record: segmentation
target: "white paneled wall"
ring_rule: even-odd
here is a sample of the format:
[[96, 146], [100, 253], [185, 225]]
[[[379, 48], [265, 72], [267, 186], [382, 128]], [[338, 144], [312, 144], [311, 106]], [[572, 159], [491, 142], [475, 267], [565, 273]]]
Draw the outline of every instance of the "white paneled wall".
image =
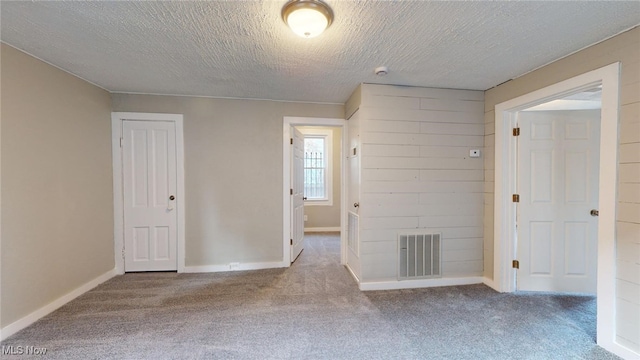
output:
[[621, 101], [618, 191], [616, 263], [617, 267], [616, 288], [617, 296], [616, 300], [617, 316], [616, 323], [618, 324], [616, 340], [621, 344], [640, 353], [640, 90], [640, 75], [636, 71], [635, 76], [621, 77], [621, 86], [624, 92], [625, 85], [634, 85], [635, 96], [626, 95]]
[[481, 276], [483, 272], [483, 243], [484, 169], [483, 158], [469, 158], [469, 150], [482, 149], [484, 144], [484, 96], [482, 91], [472, 91], [363, 84], [361, 88], [360, 120], [361, 154], [360, 243], [361, 255], [361, 280], [366, 281], [394, 281], [397, 277], [397, 237], [399, 233], [424, 232], [442, 232], [443, 277]]

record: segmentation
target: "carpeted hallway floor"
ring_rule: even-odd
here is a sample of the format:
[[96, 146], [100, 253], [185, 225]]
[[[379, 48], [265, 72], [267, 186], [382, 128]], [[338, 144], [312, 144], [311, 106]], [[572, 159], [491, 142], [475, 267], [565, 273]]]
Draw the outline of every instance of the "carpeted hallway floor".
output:
[[[136, 273], [116, 277], [82, 296], [3, 342], [2, 346], [33, 346], [47, 349], [46, 355], [33, 358], [76, 359], [466, 359], [618, 359], [595, 344], [595, 297], [540, 294], [500, 294], [483, 285], [478, 285], [395, 291], [360, 292], [355, 282], [339, 263], [339, 237], [335, 234], [313, 234], [306, 237], [306, 248], [291, 268], [254, 271], [206, 274]], [[27, 358], [22, 356], [1, 355], [12, 359]]]

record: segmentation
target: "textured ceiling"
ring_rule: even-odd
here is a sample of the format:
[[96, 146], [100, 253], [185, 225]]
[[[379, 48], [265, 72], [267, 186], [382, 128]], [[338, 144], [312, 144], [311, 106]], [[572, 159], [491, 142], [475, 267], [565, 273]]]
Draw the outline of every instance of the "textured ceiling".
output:
[[[1, 40], [113, 92], [125, 92], [343, 103], [360, 82], [484, 90], [632, 27], [640, 23], [640, 2], [599, 1], [545, 2], [527, 2], [326, 1], [335, 12], [335, 21], [325, 33], [314, 39], [303, 39], [293, 34], [279, 18], [283, 1], [160, 2], [151, 1], [31, 2], [1, 2]], [[389, 66], [390, 72], [386, 77], [375, 77], [372, 69], [381, 65]]]

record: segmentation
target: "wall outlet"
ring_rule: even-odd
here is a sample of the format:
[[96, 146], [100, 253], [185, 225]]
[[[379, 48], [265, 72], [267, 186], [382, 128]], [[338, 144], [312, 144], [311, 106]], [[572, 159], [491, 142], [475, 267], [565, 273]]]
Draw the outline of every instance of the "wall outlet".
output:
[[473, 149], [475, 150], [470, 150], [470, 152], [469, 154], [471, 158], [479, 158], [480, 156], [480, 150], [478, 149]]
[[229, 269], [232, 270], [237, 270], [239, 268], [240, 264], [239, 262], [233, 262], [229, 264]]
[[308, 220], [308, 216], [306, 215], [304, 215], [304, 221], [306, 222]]

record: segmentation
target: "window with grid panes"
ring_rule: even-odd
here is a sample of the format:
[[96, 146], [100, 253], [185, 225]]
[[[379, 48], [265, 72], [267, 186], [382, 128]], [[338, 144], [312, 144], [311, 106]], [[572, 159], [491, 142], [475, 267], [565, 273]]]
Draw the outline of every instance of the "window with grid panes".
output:
[[304, 136], [304, 189], [305, 205], [332, 205], [332, 184], [331, 163], [332, 131], [325, 129], [300, 129]]

